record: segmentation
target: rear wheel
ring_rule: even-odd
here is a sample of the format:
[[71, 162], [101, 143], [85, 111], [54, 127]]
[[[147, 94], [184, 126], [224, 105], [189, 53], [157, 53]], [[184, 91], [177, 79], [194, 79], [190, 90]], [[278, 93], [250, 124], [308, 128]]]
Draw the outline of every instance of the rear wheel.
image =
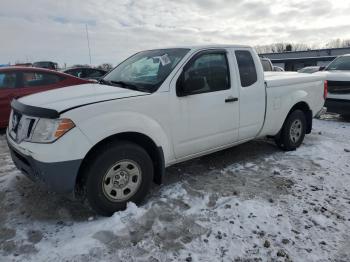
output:
[[88, 201], [92, 208], [100, 215], [109, 216], [115, 212], [120, 210], [124, 210], [129, 201], [139, 204], [147, 194], [151, 183], [153, 179], [153, 166], [151, 158], [143, 148], [133, 143], [127, 142], [118, 142], [107, 146], [101, 150], [99, 150], [94, 159], [87, 168], [86, 191]]
[[306, 128], [306, 120], [304, 112], [300, 110], [296, 110], [289, 114], [289, 115], [286, 120], [278, 137], [275, 138], [276, 144], [282, 149], [286, 151], [294, 150], [301, 145], [305, 136]]

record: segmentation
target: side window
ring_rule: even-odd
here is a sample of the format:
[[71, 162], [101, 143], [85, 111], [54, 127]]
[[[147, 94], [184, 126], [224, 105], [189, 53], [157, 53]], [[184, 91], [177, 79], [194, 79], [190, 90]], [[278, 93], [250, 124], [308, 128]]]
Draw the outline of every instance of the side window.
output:
[[62, 80], [58, 75], [46, 73], [29, 72], [25, 72], [24, 74], [23, 72], [23, 87], [36, 87], [50, 85], [56, 84]]
[[193, 60], [185, 67], [183, 75], [182, 83], [184, 91], [187, 95], [204, 93], [208, 92], [212, 92], [229, 89], [230, 85], [229, 68], [225, 52], [214, 52], [212, 53], [205, 53], [197, 57]]
[[0, 89], [13, 88], [17, 87], [16, 86], [16, 73], [12, 72], [8, 72], [4, 73], [0, 73]]
[[246, 87], [251, 85], [255, 83], [257, 80], [257, 74], [256, 69], [253, 58], [250, 52], [241, 50], [239, 51], [235, 51], [235, 53], [239, 70], [240, 78], [242, 87]]

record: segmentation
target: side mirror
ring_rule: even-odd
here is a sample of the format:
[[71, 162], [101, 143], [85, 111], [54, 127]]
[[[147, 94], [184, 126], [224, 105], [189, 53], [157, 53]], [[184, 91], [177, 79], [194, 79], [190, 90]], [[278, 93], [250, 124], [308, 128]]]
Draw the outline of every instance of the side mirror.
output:
[[205, 82], [203, 77], [199, 76], [192, 75], [191, 77], [185, 80], [183, 71], [176, 84], [176, 90], [177, 96], [181, 97], [189, 95], [193, 93], [197, 93], [195, 92], [202, 89], [205, 87]]
[[320, 66], [319, 69], [319, 71], [325, 71], [323, 70], [327, 67], [323, 66]]

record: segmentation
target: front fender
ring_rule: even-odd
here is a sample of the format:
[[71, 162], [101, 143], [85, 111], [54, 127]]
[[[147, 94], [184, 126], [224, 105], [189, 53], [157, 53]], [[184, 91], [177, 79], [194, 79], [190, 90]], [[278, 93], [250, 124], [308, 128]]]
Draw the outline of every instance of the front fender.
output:
[[172, 157], [170, 145], [171, 145], [169, 138], [164, 129], [158, 121], [140, 113], [134, 112], [113, 112], [84, 119], [84, 121], [77, 123], [78, 126], [88, 139], [93, 146], [108, 137], [118, 134], [128, 132], [133, 132], [140, 133], [147, 136], [154, 141], [155, 145], [162, 147], [166, 164], [171, 157]]

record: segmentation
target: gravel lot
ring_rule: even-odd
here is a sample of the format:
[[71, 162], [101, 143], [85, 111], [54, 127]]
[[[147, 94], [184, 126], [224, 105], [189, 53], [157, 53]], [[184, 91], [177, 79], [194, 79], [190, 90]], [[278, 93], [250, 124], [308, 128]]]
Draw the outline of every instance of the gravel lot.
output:
[[154, 187], [144, 205], [137, 207], [131, 203], [125, 211], [116, 213], [110, 218], [96, 217], [89, 209], [78, 203], [48, 192], [34, 184], [16, 170], [9, 155], [4, 135], [0, 136], [0, 261], [278, 261], [350, 261], [350, 124], [326, 115], [323, 120], [315, 120], [312, 134], [307, 136], [302, 146], [294, 152], [281, 152], [272, 142], [258, 140], [166, 169], [168, 174], [162, 187]]

